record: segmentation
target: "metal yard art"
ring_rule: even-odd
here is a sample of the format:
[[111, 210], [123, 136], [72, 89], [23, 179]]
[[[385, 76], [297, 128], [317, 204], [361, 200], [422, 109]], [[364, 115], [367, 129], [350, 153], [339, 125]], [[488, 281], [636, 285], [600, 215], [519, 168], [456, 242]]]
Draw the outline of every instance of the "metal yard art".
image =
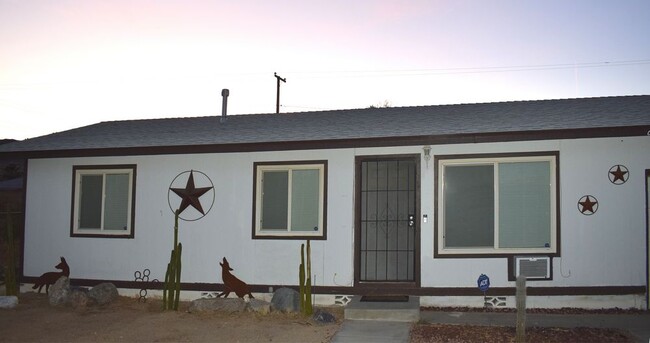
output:
[[230, 267], [229, 263], [225, 257], [223, 257], [223, 261], [219, 263], [222, 268], [222, 280], [224, 284], [224, 290], [217, 297], [225, 296], [223, 298], [227, 298], [230, 293], [233, 292], [240, 298], [242, 298], [246, 295], [248, 295], [250, 299], [254, 298], [251, 293], [250, 288], [246, 283], [242, 281], [230, 272], [234, 270]]
[[33, 289], [38, 289], [38, 293], [40, 293], [44, 285], [46, 288], [46, 293], [48, 293], [50, 285], [53, 285], [61, 276], [69, 277], [70, 273], [70, 269], [64, 257], [60, 257], [60, 263], [55, 266], [55, 268], [61, 270], [60, 272], [47, 272], [43, 274], [36, 280], [34, 284]]
[[[184, 220], [191, 221], [197, 220], [203, 218], [212, 207], [214, 200], [214, 188], [210, 179], [204, 173], [197, 171], [191, 170], [179, 174], [174, 179], [169, 187], [168, 198], [170, 208], [174, 213], [174, 243], [169, 262], [166, 271], [163, 292], [163, 309], [168, 310], [178, 310], [180, 297], [182, 244], [178, 240], [178, 222], [179, 218]], [[208, 187], [196, 187], [194, 177], [195, 172], [205, 177], [210, 184]], [[212, 202], [206, 212], [199, 198], [212, 190]], [[180, 218], [181, 214], [191, 206], [200, 215], [189, 218]], [[181, 200], [176, 210], [173, 209], [171, 195], [176, 194]], [[183, 178], [188, 173], [186, 184], [184, 188], [174, 187], [175, 183]]]

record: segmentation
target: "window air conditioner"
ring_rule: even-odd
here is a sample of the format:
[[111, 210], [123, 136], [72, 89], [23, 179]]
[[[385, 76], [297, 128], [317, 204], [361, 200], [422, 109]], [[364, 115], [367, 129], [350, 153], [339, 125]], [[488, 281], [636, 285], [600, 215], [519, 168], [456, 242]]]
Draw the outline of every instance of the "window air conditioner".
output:
[[551, 258], [546, 256], [539, 257], [515, 257], [515, 276], [524, 275], [528, 279], [550, 279]]

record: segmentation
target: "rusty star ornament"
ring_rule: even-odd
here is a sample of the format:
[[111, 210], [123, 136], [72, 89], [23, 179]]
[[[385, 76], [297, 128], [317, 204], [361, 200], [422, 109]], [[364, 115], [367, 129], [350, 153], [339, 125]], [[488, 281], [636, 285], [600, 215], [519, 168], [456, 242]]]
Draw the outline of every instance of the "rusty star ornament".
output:
[[[211, 184], [211, 181], [203, 173], [191, 170], [185, 186], [184, 188], [175, 188], [170, 186], [169, 190], [181, 198], [181, 202], [178, 207], [179, 217], [188, 207], [192, 207], [202, 215], [198, 218], [192, 219], [180, 218], [189, 221], [199, 219], [206, 215], [207, 211], [211, 210], [212, 204], [211, 202], [206, 212], [201, 202], [200, 198], [213, 189], [213, 185], [206, 187], [195, 187], [194, 172], [202, 174]], [[185, 172], [178, 175], [174, 180], [175, 180], [189, 172]], [[172, 207], [170, 202], [170, 208]]]
[[621, 165], [616, 165], [611, 168], [610, 169], [608, 174], [610, 181], [611, 182], [616, 185], [620, 185], [626, 182], [629, 177], [629, 172], [627, 168], [625, 166]]
[[591, 215], [595, 213], [598, 209], [598, 202], [596, 198], [592, 195], [586, 195], [582, 197], [581, 197], [579, 201], [578, 202], [578, 208], [580, 212], [584, 215]]

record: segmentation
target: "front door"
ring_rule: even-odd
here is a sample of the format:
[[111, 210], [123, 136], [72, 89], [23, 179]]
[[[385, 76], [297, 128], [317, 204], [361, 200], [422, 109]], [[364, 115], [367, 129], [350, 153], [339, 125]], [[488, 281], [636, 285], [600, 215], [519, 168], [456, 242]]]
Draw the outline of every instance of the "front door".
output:
[[414, 286], [419, 285], [419, 159], [419, 155], [407, 155], [409, 156], [379, 157], [358, 157], [356, 161], [356, 197], [355, 254], [355, 285], [363, 285], [381, 286], [385, 284], [400, 288], [399, 284]]

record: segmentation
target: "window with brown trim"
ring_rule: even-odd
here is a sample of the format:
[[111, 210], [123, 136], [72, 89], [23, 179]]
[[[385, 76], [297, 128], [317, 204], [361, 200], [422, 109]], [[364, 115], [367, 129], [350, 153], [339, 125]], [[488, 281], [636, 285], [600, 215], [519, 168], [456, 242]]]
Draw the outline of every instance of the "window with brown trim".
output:
[[497, 255], [520, 254], [554, 254], [558, 252], [558, 196], [557, 153], [537, 154], [539, 153], [511, 155], [438, 156], [435, 160], [437, 175], [437, 238], [436, 249], [437, 255]]
[[73, 166], [73, 178], [71, 236], [76, 237], [103, 237], [130, 238], [134, 237], [134, 214], [136, 165], [110, 165], [106, 166]]
[[326, 191], [327, 161], [302, 161], [300, 162], [259, 162], [254, 164], [254, 201], [253, 238], [283, 238], [324, 239], [326, 234], [326, 204], [327, 200]]

